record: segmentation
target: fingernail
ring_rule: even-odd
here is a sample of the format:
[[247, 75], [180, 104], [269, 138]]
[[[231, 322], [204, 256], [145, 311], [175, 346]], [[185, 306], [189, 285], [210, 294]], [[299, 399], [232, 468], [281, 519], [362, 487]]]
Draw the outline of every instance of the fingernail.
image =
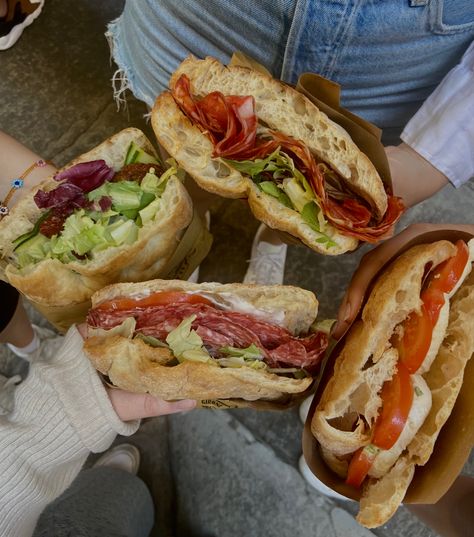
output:
[[193, 400], [182, 400], [175, 403], [177, 409], [184, 411], [186, 410], [190, 410], [196, 407], [197, 401]]
[[346, 302], [346, 303], [344, 307], [344, 312], [342, 320], [342, 322], [347, 324], [347, 322], [351, 319], [352, 313], [352, 307], [350, 303], [351, 302]]

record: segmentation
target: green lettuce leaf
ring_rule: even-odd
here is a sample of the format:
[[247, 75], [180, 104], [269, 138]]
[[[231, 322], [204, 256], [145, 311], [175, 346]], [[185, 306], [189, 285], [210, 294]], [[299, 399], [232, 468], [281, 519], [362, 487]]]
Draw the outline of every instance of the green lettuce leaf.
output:
[[246, 360], [263, 360], [263, 351], [253, 343], [249, 347], [245, 348], [239, 348], [228, 346], [222, 347], [218, 350], [224, 354], [235, 357], [240, 357]]
[[315, 202], [311, 201], [306, 204], [303, 208], [301, 215], [303, 219], [310, 227], [312, 229], [317, 232], [322, 236], [315, 240], [319, 243], [325, 244], [329, 247], [333, 247], [337, 245], [335, 241], [321, 231], [321, 225], [319, 217], [321, 210]]
[[191, 329], [192, 322], [196, 319], [196, 315], [191, 315], [183, 320], [178, 326], [167, 335], [166, 341], [175, 356], [180, 362], [186, 360], [207, 363], [215, 363], [215, 360], [208, 354], [204, 348], [202, 339], [195, 331]]

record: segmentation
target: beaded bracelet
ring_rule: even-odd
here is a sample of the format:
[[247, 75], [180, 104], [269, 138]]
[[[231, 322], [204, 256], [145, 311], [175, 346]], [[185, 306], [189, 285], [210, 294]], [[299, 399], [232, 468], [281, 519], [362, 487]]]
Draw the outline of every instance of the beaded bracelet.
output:
[[52, 164], [50, 162], [40, 159], [28, 167], [20, 176], [16, 178], [11, 181], [11, 187], [3, 201], [0, 201], [0, 220], [5, 216], [9, 214], [8, 204], [11, 199], [16, 191], [24, 186], [24, 180], [34, 169], [44, 167], [48, 164]]

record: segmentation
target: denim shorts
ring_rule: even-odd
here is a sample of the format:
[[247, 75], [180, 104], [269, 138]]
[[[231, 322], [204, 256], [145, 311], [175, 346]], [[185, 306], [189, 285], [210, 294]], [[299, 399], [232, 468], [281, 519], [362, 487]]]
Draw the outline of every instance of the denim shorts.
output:
[[457, 64], [474, 37], [474, 0], [236, 0], [232, 1], [216, 0], [197, 1], [189, 0], [127, 0], [123, 14], [109, 25], [108, 32], [113, 48], [113, 56], [134, 95], [151, 106], [158, 94], [166, 88], [170, 75], [181, 61], [190, 54], [200, 57], [213, 56], [226, 62], [235, 50], [240, 50], [263, 64], [277, 77], [289, 82], [295, 82], [301, 72], [316, 72], [342, 85], [342, 105], [384, 129], [384, 143], [396, 143], [405, 124], [451, 68]]

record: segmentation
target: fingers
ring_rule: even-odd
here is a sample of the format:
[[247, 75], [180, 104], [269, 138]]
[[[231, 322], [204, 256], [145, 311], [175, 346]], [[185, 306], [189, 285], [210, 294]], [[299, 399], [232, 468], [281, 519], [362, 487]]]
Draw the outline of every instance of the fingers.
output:
[[85, 323], [80, 323], [82, 324], [77, 324], [76, 327], [83, 339], [86, 339], [87, 337], [87, 324]]
[[184, 400], [172, 402], [165, 401], [147, 394], [139, 394], [116, 389], [106, 388], [109, 398], [114, 409], [117, 414], [122, 421], [127, 421], [176, 413], [193, 409], [196, 405], [196, 401], [192, 400]]

